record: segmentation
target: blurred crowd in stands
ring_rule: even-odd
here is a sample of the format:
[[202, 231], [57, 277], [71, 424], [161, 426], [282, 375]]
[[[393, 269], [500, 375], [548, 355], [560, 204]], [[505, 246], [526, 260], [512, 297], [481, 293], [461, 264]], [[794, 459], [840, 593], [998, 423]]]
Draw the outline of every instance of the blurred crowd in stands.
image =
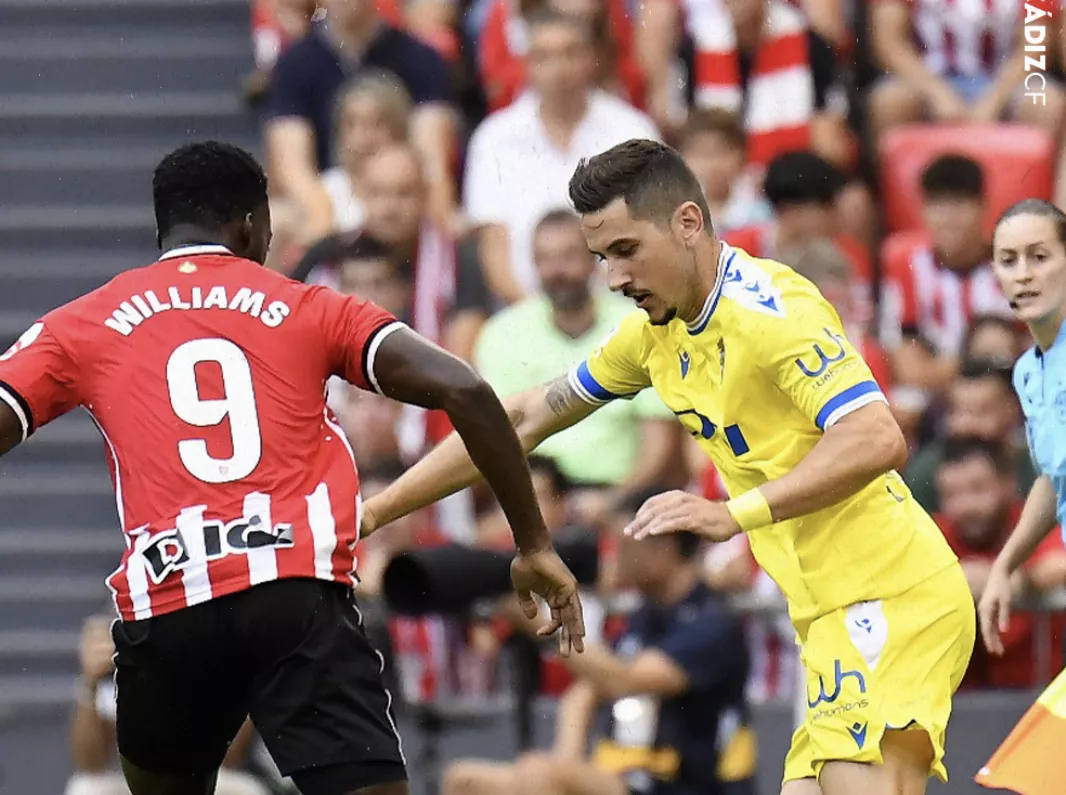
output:
[[[275, 230], [271, 268], [372, 299], [471, 364], [504, 396], [560, 375], [594, 348], [632, 306], [609, 292], [566, 200], [568, 178], [579, 160], [632, 137], [659, 138], [677, 146], [704, 186], [718, 235], [756, 256], [779, 258], [810, 278], [832, 302], [889, 398], [913, 450], [904, 478], [961, 558], [976, 599], [1034, 477], [1009, 372], [1029, 341], [1012, 317], [989, 268], [991, 222], [1011, 201], [1030, 196], [1066, 201], [1066, 170], [1060, 167], [1066, 118], [1061, 0], [1031, 4], [1053, 14], [1024, 25], [1027, 6], [1015, 0], [319, 0], [252, 0], [255, 67], [242, 88], [261, 115]], [[690, 674], [670, 683], [617, 685], [543, 650], [537, 690], [569, 705], [618, 700], [612, 719], [638, 714], [640, 694], [683, 700], [725, 692], [719, 703], [738, 707], [728, 736], [743, 748], [743, 704], [794, 699], [801, 682], [793, 632], [784, 613], [752, 613], [741, 617], [748, 653], [733, 660], [708, 652], [722, 669], [697, 675], [688, 661], [731, 630], [715, 593], [773, 601], [778, 590], [753, 562], [743, 536], [713, 548], [678, 546], [637, 571], [619, 531], [644, 495], [677, 488], [725, 498], [715, 472], [655, 394], [617, 402], [543, 445], [531, 464], [544, 516], [553, 531], [594, 535], [601, 551], [600, 574], [585, 603], [591, 639], [604, 644], [629, 637], [621, 598], [636, 592], [654, 606], [666, 581], [691, 571], [697, 639], [683, 644], [663, 624], [681, 619], [644, 616], [642, 644]], [[500, 651], [525, 628], [507, 600], [473, 616], [387, 618], [394, 673], [406, 703], [484, 696], [500, 688]], [[367, 496], [382, 488], [449, 431], [445, 418], [334, 384], [328, 399], [349, 435]], [[437, 543], [506, 549], [509, 528], [487, 494], [475, 489], [384, 529], [359, 547], [360, 600], [373, 602], [392, 557]], [[1060, 620], [1042, 672], [1034, 661], [1034, 616], [1023, 611], [1013, 616], [1002, 659], [976, 649], [965, 688], [1033, 687], [1062, 667]], [[508, 782], [555, 775], [581, 761], [587, 742], [561, 721], [555, 756], [522, 758], [516, 768], [456, 767], [444, 779], [445, 793], [516, 791]], [[1066, 549], [1055, 531], [1017, 579], [1019, 597], [1066, 586]], [[720, 732], [717, 748], [744, 778], [743, 749], [727, 755]], [[580, 791], [545, 783], [543, 791]]]

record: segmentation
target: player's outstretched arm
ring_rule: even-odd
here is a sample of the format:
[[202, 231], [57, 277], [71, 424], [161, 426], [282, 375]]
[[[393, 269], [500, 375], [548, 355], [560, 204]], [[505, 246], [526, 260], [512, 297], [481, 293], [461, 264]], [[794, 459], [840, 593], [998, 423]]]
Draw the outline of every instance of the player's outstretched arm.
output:
[[[422, 365], [414, 365], [415, 374], [408, 373], [409, 365], [386, 365], [386, 347], [396, 342], [395, 358], [424, 355], [412, 350], [415, 342], [430, 348], [433, 357], [445, 356], [449, 360], [442, 367], [447, 372], [447, 378], [462, 382], [463, 386], [453, 390], [451, 411], [444, 405], [436, 406], [447, 410], [456, 430], [384, 491], [367, 501], [364, 507], [364, 534], [471, 485], [483, 475], [496, 492], [493, 478], [504, 464], [499, 451], [508, 437], [517, 439], [523, 453], [529, 453], [546, 438], [576, 423], [598, 408], [584, 401], [576, 394], [565, 376], [549, 383], [505, 398], [501, 404], [494, 392], [468, 366], [411, 334], [396, 333], [386, 339], [377, 355], [376, 368], [381, 386], [389, 396], [399, 400], [425, 405], [426, 386], [408, 388], [411, 378], [436, 378]], [[405, 383], [396, 391], [390, 391], [385, 379], [395, 378]], [[396, 376], [386, 374], [385, 367], [397, 366]], [[508, 514], [520, 548], [515, 520]]]
[[545, 636], [560, 630], [560, 652], [565, 656], [573, 650], [583, 651], [584, 626], [576, 579], [555, 552], [537, 505], [523, 445], [515, 429], [523, 429], [523, 438], [528, 445], [592, 412], [556, 385], [543, 391], [540, 398], [521, 401], [509, 414], [491, 388], [467, 364], [405, 328], [386, 336], [376, 351], [373, 369], [377, 384], [385, 395], [404, 402], [446, 412], [457, 432], [385, 492], [376, 506], [371, 499], [365, 507], [368, 530], [453, 491], [474, 480], [474, 466], [486, 478], [509, 521], [518, 551], [511, 568], [511, 578], [526, 618], [535, 618], [540, 610], [532, 595], [540, 595], [549, 605], [552, 621], [539, 632]]

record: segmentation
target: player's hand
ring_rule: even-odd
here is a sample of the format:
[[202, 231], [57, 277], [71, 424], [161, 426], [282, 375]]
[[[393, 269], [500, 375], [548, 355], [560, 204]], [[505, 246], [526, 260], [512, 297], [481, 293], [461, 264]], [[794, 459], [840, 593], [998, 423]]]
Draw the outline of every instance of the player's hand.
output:
[[710, 501], [689, 493], [675, 490], [654, 496], [643, 504], [632, 521], [625, 529], [626, 534], [639, 540], [651, 536], [684, 531], [693, 532], [708, 540], [718, 542], [725, 541], [740, 533], [741, 529], [723, 502]]
[[1001, 635], [1007, 631], [1011, 616], [1011, 606], [1014, 594], [1011, 577], [1004, 567], [997, 563], [993, 566], [979, 601], [977, 609], [981, 633], [986, 647], [991, 654], [999, 656], [1004, 653]]
[[79, 645], [79, 657], [82, 676], [85, 682], [94, 685], [109, 676], [114, 669], [113, 658], [115, 651], [110, 630], [111, 619], [101, 616], [92, 616], [84, 622]]
[[550, 623], [538, 630], [540, 636], [547, 636], [559, 631], [559, 651], [564, 656], [569, 656], [572, 651], [583, 652], [585, 631], [576, 578], [554, 550], [548, 549], [526, 554], [518, 553], [511, 564], [511, 579], [524, 615], [531, 621], [537, 618], [539, 609], [534, 593], [544, 599], [550, 610]]

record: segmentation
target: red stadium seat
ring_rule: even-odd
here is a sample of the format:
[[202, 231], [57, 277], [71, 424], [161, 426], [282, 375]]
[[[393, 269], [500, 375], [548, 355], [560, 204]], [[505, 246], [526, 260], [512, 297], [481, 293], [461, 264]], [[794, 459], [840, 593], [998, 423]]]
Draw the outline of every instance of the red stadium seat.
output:
[[989, 233], [999, 214], [1012, 203], [1030, 197], [1050, 199], [1053, 187], [1055, 152], [1054, 140], [1042, 130], [1019, 124], [974, 124], [970, 125], [916, 125], [896, 128], [885, 134], [879, 146], [879, 160], [882, 171], [882, 193], [885, 218], [890, 232], [921, 228], [920, 176], [925, 166], [939, 155], [950, 153], [964, 154], [978, 160], [984, 169], [989, 200], [986, 223]]

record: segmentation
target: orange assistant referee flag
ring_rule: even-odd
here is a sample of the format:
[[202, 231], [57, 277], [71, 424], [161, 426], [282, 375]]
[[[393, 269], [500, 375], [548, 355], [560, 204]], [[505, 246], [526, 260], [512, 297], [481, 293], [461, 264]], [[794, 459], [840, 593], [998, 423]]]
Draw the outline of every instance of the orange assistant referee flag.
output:
[[1066, 671], [1062, 671], [1025, 714], [975, 778], [976, 783], [989, 788], [1009, 790], [1022, 795], [1060, 795], [1064, 792], [1063, 750], [1066, 746]]

